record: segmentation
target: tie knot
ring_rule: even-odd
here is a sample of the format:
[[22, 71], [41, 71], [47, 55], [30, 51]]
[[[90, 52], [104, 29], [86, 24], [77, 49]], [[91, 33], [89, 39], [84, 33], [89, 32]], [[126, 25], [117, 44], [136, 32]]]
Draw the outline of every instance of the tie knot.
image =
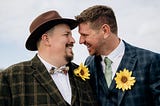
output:
[[50, 71], [50, 74], [53, 74], [57, 72], [67, 74], [68, 70], [69, 72], [69, 67], [67, 66], [63, 66], [59, 68], [52, 67]]
[[105, 57], [104, 61], [106, 65], [109, 65], [110, 66], [112, 62], [108, 57]]

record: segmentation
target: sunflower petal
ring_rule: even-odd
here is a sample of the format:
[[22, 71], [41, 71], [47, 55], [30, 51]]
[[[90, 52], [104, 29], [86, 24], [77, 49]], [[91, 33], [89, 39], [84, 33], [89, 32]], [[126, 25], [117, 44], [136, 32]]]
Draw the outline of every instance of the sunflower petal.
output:
[[135, 82], [136, 82], [135, 77], [131, 77], [132, 73], [132, 71], [130, 71], [125, 68], [123, 68], [125, 69], [121, 71], [121, 69], [119, 73], [116, 73], [116, 75], [115, 79], [117, 86], [116, 84], [116, 88], [121, 89], [122, 89], [122, 91], [128, 90], [132, 88], [130, 87], [133, 86]]
[[74, 70], [74, 74], [77, 76], [83, 78], [81, 79], [85, 81], [86, 79], [90, 79], [89, 76], [90, 76], [89, 71], [87, 67], [88, 66], [86, 66], [81, 63], [78, 68]]

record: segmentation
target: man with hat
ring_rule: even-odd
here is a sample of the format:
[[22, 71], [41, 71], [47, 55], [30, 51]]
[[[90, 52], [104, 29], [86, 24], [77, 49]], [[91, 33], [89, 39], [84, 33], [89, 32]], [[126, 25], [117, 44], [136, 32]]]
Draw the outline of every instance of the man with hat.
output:
[[31, 33], [26, 42], [26, 49], [33, 51], [39, 51], [32, 60], [19, 63], [11, 66], [0, 73], [0, 105], [3, 106], [62, 106], [95, 106], [97, 105], [91, 88], [87, 80], [83, 81], [80, 77], [75, 76], [73, 71], [79, 67], [75, 63], [71, 62], [73, 58], [73, 54], [72, 49], [75, 42], [74, 38], [72, 36], [71, 30], [77, 27], [77, 22], [72, 19], [62, 18], [59, 13], [53, 10], [54, 11], [49, 11], [42, 14], [37, 17], [32, 23], [30, 27], [30, 31]]

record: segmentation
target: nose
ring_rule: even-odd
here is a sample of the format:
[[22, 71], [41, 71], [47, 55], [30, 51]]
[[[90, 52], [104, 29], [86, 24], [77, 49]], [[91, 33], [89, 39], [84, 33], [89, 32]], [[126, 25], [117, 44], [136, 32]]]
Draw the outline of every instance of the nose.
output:
[[80, 44], [83, 44], [85, 41], [84, 37], [82, 36], [80, 36], [79, 41]]
[[73, 36], [70, 36], [70, 42], [75, 43], [75, 38], [74, 40]]

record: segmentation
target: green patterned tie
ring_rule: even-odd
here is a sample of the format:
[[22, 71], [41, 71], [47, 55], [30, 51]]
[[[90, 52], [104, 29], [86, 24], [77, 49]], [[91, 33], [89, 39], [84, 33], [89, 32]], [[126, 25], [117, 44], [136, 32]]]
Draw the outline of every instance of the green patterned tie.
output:
[[108, 88], [110, 86], [112, 79], [112, 68], [111, 67], [112, 61], [107, 57], [106, 56], [104, 60], [105, 64], [105, 78], [107, 82]]

